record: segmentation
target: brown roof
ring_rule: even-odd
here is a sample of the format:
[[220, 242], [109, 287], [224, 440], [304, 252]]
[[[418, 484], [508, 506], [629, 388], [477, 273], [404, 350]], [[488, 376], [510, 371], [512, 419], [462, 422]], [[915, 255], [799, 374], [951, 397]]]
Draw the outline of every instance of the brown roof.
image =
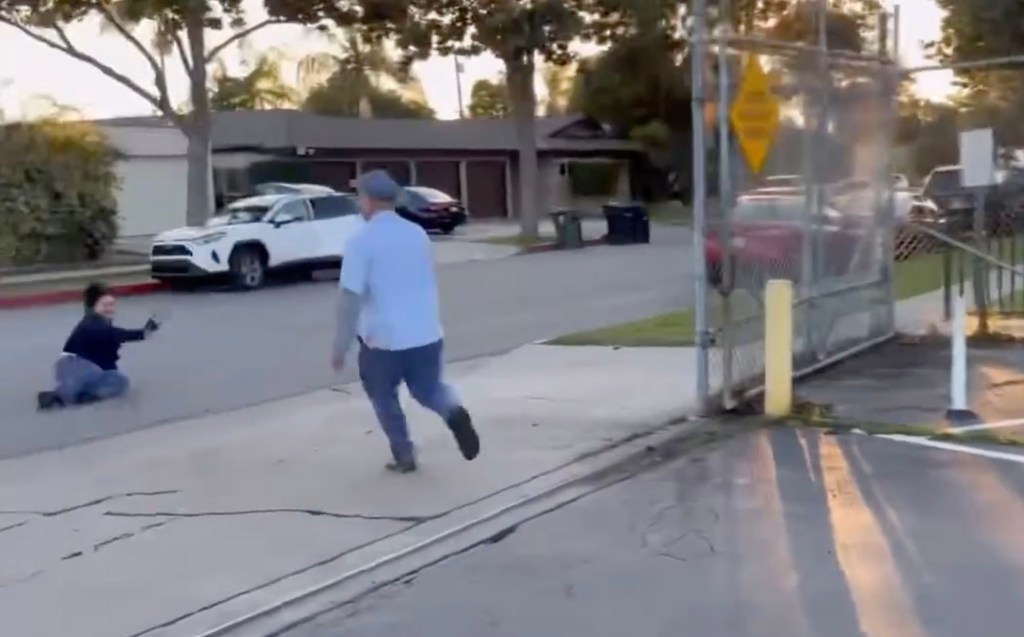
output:
[[[366, 119], [323, 116], [288, 110], [263, 110], [213, 113], [213, 147], [218, 150], [237, 148], [283, 148], [300, 147], [381, 150], [403, 149], [430, 150], [511, 151], [517, 148], [514, 121], [506, 119], [423, 120], [417, 119]], [[537, 118], [538, 150], [591, 151], [638, 150], [632, 141], [607, 137], [598, 123], [583, 115]], [[109, 126], [170, 126], [166, 120], [156, 117], [129, 117], [101, 120], [96, 123]], [[576, 124], [591, 126], [598, 138], [554, 137]]]

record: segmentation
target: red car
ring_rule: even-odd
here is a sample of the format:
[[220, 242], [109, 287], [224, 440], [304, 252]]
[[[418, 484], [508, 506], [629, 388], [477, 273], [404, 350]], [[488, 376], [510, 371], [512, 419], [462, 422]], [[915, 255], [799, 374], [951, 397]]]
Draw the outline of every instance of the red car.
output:
[[[731, 232], [733, 267], [733, 289], [743, 289], [760, 294], [766, 281], [773, 278], [783, 278], [799, 283], [801, 278], [804, 237], [805, 197], [802, 189], [773, 189], [769, 191], [756, 191], [739, 197], [734, 211]], [[821, 218], [813, 227], [812, 245], [820, 246], [821, 263], [826, 277], [843, 276], [851, 271], [858, 250], [867, 236], [865, 221], [854, 215], [845, 215], [827, 206]], [[723, 247], [718, 229], [710, 226], [704, 247], [710, 285], [723, 291], [727, 282], [723, 281]]]

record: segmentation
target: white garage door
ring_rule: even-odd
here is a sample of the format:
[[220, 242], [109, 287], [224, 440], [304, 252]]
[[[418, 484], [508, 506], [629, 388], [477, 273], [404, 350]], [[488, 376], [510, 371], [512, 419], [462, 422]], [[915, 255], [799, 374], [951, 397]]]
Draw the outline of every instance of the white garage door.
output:
[[122, 181], [121, 190], [117, 197], [120, 219], [120, 234], [124, 237], [150, 235], [184, 225], [186, 220], [186, 198], [187, 164], [184, 157], [131, 157], [119, 163], [118, 171]]

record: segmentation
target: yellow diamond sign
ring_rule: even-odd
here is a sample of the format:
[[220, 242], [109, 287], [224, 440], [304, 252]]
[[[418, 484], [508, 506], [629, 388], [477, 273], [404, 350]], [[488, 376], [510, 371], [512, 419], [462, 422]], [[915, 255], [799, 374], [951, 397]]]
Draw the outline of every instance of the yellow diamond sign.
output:
[[779, 126], [780, 112], [778, 101], [771, 89], [771, 82], [756, 56], [750, 56], [745, 68], [737, 96], [732, 105], [730, 113], [731, 123], [741, 149], [752, 171], [756, 174], [761, 172], [770, 147]]

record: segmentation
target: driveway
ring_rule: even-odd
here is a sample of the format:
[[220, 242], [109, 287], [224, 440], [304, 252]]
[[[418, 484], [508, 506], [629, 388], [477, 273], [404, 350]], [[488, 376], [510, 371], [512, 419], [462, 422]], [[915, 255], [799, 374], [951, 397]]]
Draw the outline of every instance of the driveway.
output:
[[[0, 372], [6, 381], [0, 387], [0, 457], [9, 457], [134, 430], [192, 415], [235, 408], [354, 380], [352, 369], [339, 377], [329, 370], [328, 349], [332, 336], [335, 283], [328, 282], [267, 289], [250, 295], [215, 292], [124, 299], [120, 305], [123, 325], [141, 324], [151, 309], [170, 313], [170, 320], [153, 341], [124, 347], [122, 365], [133, 381], [133, 395], [121, 402], [50, 414], [34, 413], [34, 393], [50, 383], [50, 367], [81, 310], [71, 305], [0, 313]], [[441, 265], [439, 270], [446, 334], [447, 358], [454, 361], [502, 352], [533, 341], [566, 333], [645, 317], [685, 306], [692, 296], [690, 233], [684, 228], [658, 228], [650, 246], [599, 247], [585, 250]]]
[[744, 434], [703, 453], [687, 456], [514, 529], [492, 541], [291, 629], [285, 637], [389, 637], [394, 635], [508, 637], [526, 635], [761, 637], [1018, 637], [1024, 596], [1024, 499], [1024, 467], [859, 435], [841, 436], [779, 428]]

